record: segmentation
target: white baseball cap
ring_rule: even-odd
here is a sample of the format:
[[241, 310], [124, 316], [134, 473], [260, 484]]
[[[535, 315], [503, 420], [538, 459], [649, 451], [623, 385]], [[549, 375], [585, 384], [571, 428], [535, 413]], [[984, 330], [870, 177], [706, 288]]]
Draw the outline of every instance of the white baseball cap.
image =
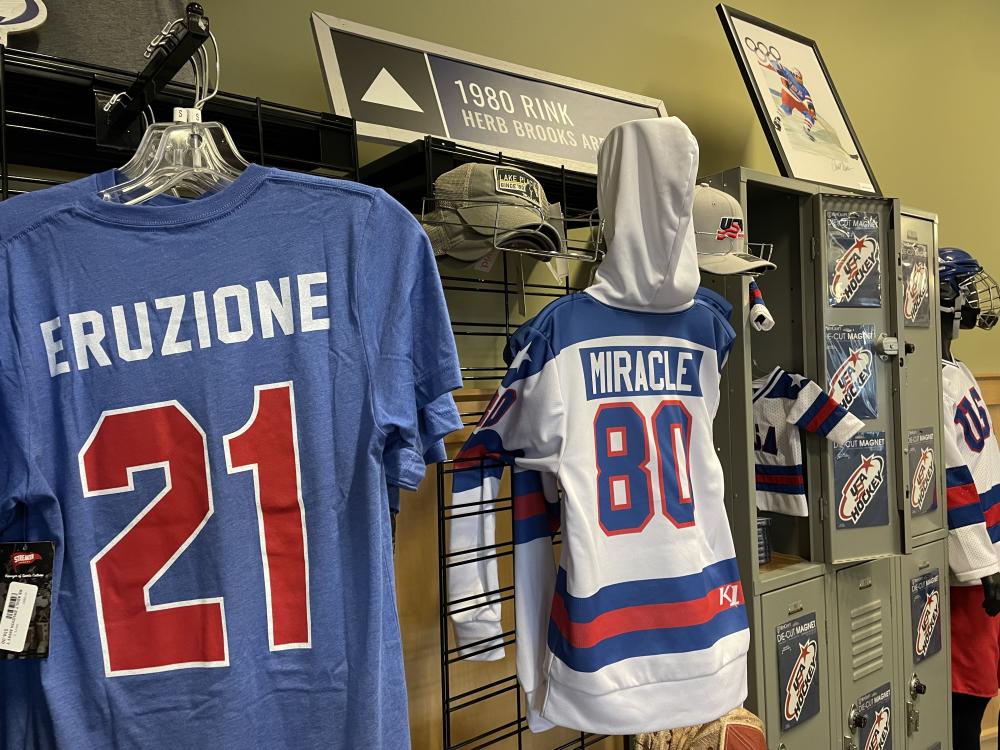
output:
[[699, 267], [702, 271], [720, 275], [758, 274], [777, 268], [774, 263], [746, 252], [747, 246], [744, 216], [740, 204], [733, 196], [704, 184], [697, 184], [694, 191], [693, 220]]

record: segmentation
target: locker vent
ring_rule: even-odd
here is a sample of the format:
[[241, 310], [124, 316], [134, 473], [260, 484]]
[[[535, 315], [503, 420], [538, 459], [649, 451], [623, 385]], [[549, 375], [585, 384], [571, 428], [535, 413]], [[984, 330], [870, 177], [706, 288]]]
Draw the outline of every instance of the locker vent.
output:
[[884, 665], [882, 604], [880, 598], [851, 610], [851, 662], [853, 678], [856, 681], [881, 669]]

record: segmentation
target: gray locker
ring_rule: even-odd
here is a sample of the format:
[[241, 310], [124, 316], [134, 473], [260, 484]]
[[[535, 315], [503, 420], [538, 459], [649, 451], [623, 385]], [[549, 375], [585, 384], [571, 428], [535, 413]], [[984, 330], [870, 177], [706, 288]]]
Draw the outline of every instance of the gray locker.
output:
[[902, 277], [898, 248], [898, 206], [894, 200], [827, 195], [814, 198], [817, 253], [813, 281], [820, 324], [816, 333], [821, 339], [818, 367], [829, 392], [865, 423], [864, 431], [841, 450], [824, 452], [822, 460], [825, 530], [829, 562], [836, 563], [896, 554], [904, 550], [903, 536], [909, 533], [909, 521], [903, 479], [901, 371], [904, 360], [898, 356], [903, 325], [899, 289]]
[[915, 548], [912, 554], [897, 558], [900, 606], [895, 609], [900, 613], [897, 637], [900, 644], [901, 668], [897, 682], [901, 687], [900, 702], [906, 723], [906, 748], [925, 750], [940, 742], [940, 747], [948, 747], [950, 739], [950, 649], [948, 571], [946, 541], [942, 539]]
[[836, 635], [831, 639], [839, 656], [839, 714], [834, 716], [832, 737], [842, 737], [846, 749], [853, 742], [857, 748], [880, 747], [879, 735], [888, 732], [895, 746], [902, 741], [906, 731], [897, 704], [899, 696], [896, 681], [896, 643], [892, 601], [894, 567], [891, 559], [885, 558], [838, 570], [835, 574], [835, 607]]
[[937, 270], [937, 219], [935, 215], [904, 207], [901, 211], [901, 233], [903, 270], [904, 354], [907, 363], [904, 369], [904, 425], [907, 437], [906, 479], [914, 544], [919, 544], [921, 538], [947, 528], [943, 455], [941, 443], [941, 354]]
[[823, 577], [814, 579], [765, 594], [761, 598], [761, 634], [763, 638], [764, 685], [765, 705], [761, 715], [765, 722], [769, 748], [783, 746], [787, 750], [815, 750], [827, 746], [831, 731], [830, 699], [832, 663], [830, 659], [825, 586]]

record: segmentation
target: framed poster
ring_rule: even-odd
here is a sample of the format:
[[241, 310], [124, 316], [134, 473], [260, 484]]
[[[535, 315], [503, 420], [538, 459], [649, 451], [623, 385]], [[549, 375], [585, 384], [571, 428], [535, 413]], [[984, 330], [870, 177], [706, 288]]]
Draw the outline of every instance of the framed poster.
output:
[[878, 185], [815, 41], [720, 3], [717, 9], [728, 36], [732, 49], [782, 175], [867, 194], [881, 195]]

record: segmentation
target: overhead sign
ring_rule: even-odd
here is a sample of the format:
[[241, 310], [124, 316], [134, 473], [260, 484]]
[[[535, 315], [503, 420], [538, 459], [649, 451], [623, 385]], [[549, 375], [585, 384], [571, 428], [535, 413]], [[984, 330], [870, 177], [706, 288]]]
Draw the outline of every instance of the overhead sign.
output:
[[430, 135], [473, 146], [589, 172], [595, 172], [597, 150], [611, 128], [628, 120], [666, 116], [662, 101], [524, 67], [313, 12], [313, 26], [333, 111], [356, 119], [359, 135], [395, 143], [406, 143]]

